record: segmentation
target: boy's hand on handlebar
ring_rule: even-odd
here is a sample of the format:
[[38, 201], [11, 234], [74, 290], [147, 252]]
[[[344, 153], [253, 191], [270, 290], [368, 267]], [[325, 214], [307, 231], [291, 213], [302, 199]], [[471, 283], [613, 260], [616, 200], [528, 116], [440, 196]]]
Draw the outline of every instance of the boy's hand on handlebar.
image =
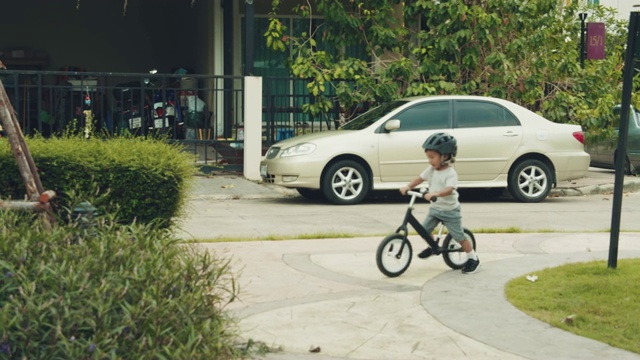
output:
[[423, 198], [428, 201], [431, 202], [436, 201], [437, 197], [438, 196], [434, 193], [429, 192], [425, 194], [424, 194]]
[[406, 195], [406, 193], [410, 190], [412, 189], [410, 188], [409, 187], [405, 185], [406, 186], [401, 187], [399, 190], [402, 195]]

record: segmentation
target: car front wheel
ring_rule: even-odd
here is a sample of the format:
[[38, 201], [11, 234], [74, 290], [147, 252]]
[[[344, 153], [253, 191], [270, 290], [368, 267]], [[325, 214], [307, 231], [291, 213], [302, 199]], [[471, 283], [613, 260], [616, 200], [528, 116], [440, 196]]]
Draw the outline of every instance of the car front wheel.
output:
[[322, 183], [322, 191], [326, 199], [334, 204], [343, 205], [353, 205], [361, 202], [369, 191], [370, 181], [368, 174], [362, 165], [355, 161], [351, 160], [341, 160], [329, 166], [323, 176]]
[[508, 183], [508, 189], [511, 195], [518, 201], [529, 203], [539, 202], [545, 199], [548, 195], [551, 189], [552, 183], [552, 176], [548, 166], [544, 162], [533, 159], [529, 159], [520, 162], [515, 166], [509, 176]]

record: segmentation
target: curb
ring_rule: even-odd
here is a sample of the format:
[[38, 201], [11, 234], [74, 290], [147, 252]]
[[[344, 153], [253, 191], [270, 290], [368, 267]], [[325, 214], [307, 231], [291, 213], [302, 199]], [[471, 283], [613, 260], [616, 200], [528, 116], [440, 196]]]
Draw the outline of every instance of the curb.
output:
[[[597, 194], [613, 194], [615, 188], [614, 184], [603, 184], [601, 185], [590, 185], [578, 188], [556, 188], [551, 190], [550, 196], [583, 196]], [[623, 192], [635, 192], [640, 191], [640, 180], [627, 180], [623, 186]]]
[[[274, 188], [270, 185], [262, 184], [257, 184], [265, 188], [258, 193], [251, 194], [249, 193], [211, 194], [194, 194], [189, 196], [189, 200], [199, 200], [203, 201], [210, 200], [234, 200], [245, 199], [249, 200], [266, 199], [293, 198], [299, 196], [295, 190]], [[614, 184], [603, 184], [601, 185], [590, 185], [582, 187], [570, 188], [555, 188], [550, 191], [549, 197], [560, 197], [583, 196], [599, 194], [605, 194], [609, 195], [614, 193]], [[634, 180], [625, 182], [623, 188], [623, 192], [640, 192], [640, 180]]]

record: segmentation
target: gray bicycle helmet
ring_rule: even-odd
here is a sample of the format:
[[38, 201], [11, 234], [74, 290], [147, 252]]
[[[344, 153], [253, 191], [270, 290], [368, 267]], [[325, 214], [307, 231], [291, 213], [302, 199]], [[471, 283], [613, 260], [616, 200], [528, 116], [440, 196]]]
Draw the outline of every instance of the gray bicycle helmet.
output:
[[453, 157], [455, 157], [457, 153], [457, 143], [456, 139], [452, 136], [448, 134], [444, 133], [434, 133], [428, 137], [422, 146], [424, 150], [433, 150], [438, 152], [443, 155], [449, 154]]

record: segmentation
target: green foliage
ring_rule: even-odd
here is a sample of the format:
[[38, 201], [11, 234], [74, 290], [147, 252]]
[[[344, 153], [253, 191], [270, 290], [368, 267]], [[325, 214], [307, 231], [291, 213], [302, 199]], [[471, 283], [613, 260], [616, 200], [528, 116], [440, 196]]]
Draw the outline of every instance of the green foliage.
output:
[[[304, 32], [291, 33], [276, 18], [280, 1], [272, 1], [273, 9], [270, 29], [265, 36], [269, 47], [275, 51], [291, 50], [291, 75], [309, 80], [308, 89], [318, 100], [304, 108], [314, 114], [326, 111], [325, 90], [329, 87], [335, 88], [335, 99], [344, 110], [361, 103], [378, 103], [406, 96], [442, 94], [463, 94], [493, 96], [506, 99], [522, 105], [556, 122], [580, 124], [594, 133], [606, 131], [614, 105], [621, 102], [622, 73], [628, 21], [618, 21], [612, 9], [600, 6], [578, 7], [577, 2], [562, 8], [562, 2], [555, 0], [523, 1], [516, 0], [462, 1], [417, 0], [396, 5], [388, 0], [353, 0], [347, 1], [319, 0], [312, 3], [302, 2], [292, 10], [302, 17], [309, 19], [310, 26]], [[588, 21], [606, 23], [606, 60], [586, 60], [583, 68], [580, 63], [580, 12], [589, 12]], [[368, 62], [348, 56], [345, 49], [354, 44], [364, 45], [372, 61]], [[323, 18], [321, 25], [312, 27], [311, 19]], [[635, 96], [634, 103], [639, 104], [640, 98]]]
[[90, 236], [77, 237], [82, 232], [75, 223], [48, 228], [30, 213], [1, 211], [0, 221], [3, 225], [0, 233], [0, 359], [230, 359], [239, 357], [236, 347], [236, 322], [223, 310], [237, 295], [236, 283], [227, 260], [196, 247], [179, 243], [165, 230], [153, 225], [117, 225], [110, 216], [100, 218]]
[[[60, 138], [45, 139], [41, 137], [26, 138], [26, 142], [32, 154], [45, 190], [54, 190], [60, 197], [56, 203], [60, 206], [66, 206], [66, 195], [73, 191], [88, 194], [96, 193], [103, 194], [102, 201], [94, 205], [104, 211], [117, 214], [118, 221], [129, 223], [136, 221], [144, 223], [161, 220], [168, 224], [171, 219], [179, 215], [185, 201], [191, 176], [195, 171], [191, 157], [176, 145], [171, 145], [159, 140], [130, 137], [120, 137], [104, 139], [67, 135]], [[24, 195], [25, 189], [8, 142], [5, 140], [0, 142], [0, 166], [3, 170], [0, 174], [0, 197], [5, 198], [21, 199]]]

